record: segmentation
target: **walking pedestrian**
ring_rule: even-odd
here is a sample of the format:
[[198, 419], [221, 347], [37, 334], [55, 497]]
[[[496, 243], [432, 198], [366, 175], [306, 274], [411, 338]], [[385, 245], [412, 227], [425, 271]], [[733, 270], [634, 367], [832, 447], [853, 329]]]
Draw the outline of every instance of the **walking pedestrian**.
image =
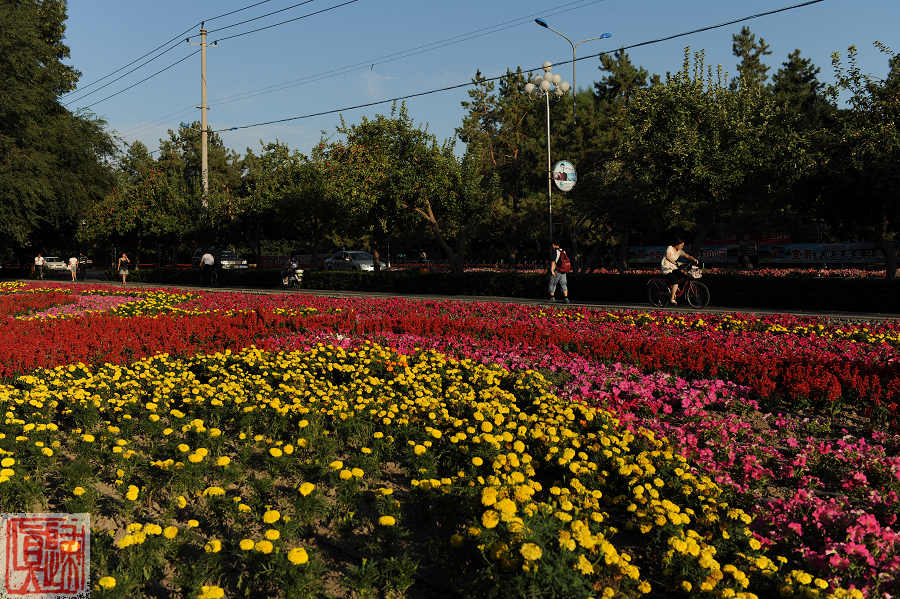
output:
[[68, 261], [68, 269], [70, 272], [72, 282], [76, 282], [77, 280], [78, 259], [75, 257], [70, 257]]
[[126, 285], [126, 279], [129, 273], [129, 269], [130, 261], [125, 252], [123, 252], [119, 258], [117, 262], [117, 270], [122, 279], [122, 284], [124, 288]]
[[41, 253], [39, 251], [34, 260], [34, 267], [35, 273], [42, 281], [44, 278], [44, 273], [45, 261]]
[[565, 251], [555, 241], [552, 245], [551, 257], [549, 270], [550, 274], [549, 289], [550, 301], [555, 303], [556, 299], [555, 294], [557, 286], [561, 288], [563, 295], [563, 302], [569, 303], [567, 283], [567, 273], [571, 271], [571, 262]]

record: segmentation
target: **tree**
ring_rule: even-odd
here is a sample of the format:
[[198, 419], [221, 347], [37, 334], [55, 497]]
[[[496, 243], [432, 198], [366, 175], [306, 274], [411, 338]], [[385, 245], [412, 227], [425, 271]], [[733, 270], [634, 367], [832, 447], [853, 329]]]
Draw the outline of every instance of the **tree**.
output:
[[732, 88], [743, 86], [760, 87], [764, 85], [768, 76], [769, 67], [762, 62], [762, 57], [772, 54], [768, 45], [763, 38], [757, 39], [748, 26], [743, 26], [739, 34], [733, 35], [733, 42], [732, 51], [734, 56], [740, 59], [737, 68], [739, 76], [732, 83]]
[[22, 248], [29, 243], [59, 243], [59, 239], [71, 239], [89, 202], [103, 196], [113, 183], [108, 161], [115, 150], [113, 141], [103, 128], [103, 122], [88, 115], [74, 115], [59, 104], [59, 96], [74, 89], [80, 73], [62, 62], [70, 53], [64, 42], [66, 7], [62, 0], [19, 0], [0, 4], [0, 241]]
[[889, 74], [882, 80], [863, 74], [858, 64], [856, 48], [851, 46], [847, 52], [847, 65], [843, 64], [840, 54], [835, 53], [832, 58], [837, 88], [850, 94], [849, 108], [840, 112], [838, 124], [825, 139], [827, 149], [822, 169], [820, 201], [816, 207], [818, 214], [843, 233], [874, 241], [885, 255], [888, 279], [895, 277], [898, 224], [900, 217], [900, 202], [896, 196], [900, 185], [900, 171], [896, 168], [900, 160], [900, 132], [897, 125], [900, 120], [900, 56], [881, 43], [875, 44], [888, 58]]
[[780, 69], [774, 74], [771, 88], [776, 103], [782, 112], [800, 126], [806, 129], [816, 129], [822, 127], [834, 112], [834, 107], [828, 100], [824, 83], [817, 79], [820, 69], [814, 65], [810, 59], [800, 57], [800, 50], [797, 49], [790, 53]]
[[345, 140], [331, 143], [324, 153], [326, 169], [326, 186], [329, 194], [348, 218], [349, 224], [361, 232], [379, 237], [398, 231], [402, 225], [425, 224], [447, 255], [456, 270], [461, 270], [467, 229], [482, 218], [489, 206], [480, 202], [471, 180], [480, 181], [474, 162], [467, 163], [467, 176], [463, 176], [450, 141], [441, 144], [425, 129], [415, 126], [405, 106], [393, 107], [390, 117], [379, 115], [374, 119], [363, 118], [360, 123], [348, 127], [343, 121], [338, 130]]
[[687, 48], [682, 70], [668, 77], [663, 84], [640, 90], [633, 98], [627, 111], [619, 112], [619, 126], [622, 132], [615, 156], [605, 168], [605, 181], [614, 193], [623, 194], [639, 208], [646, 228], [659, 231], [669, 229], [694, 232], [698, 243], [719, 224], [746, 220], [749, 216], [783, 214], [791, 207], [782, 200], [790, 195], [790, 187], [804, 158], [804, 149], [794, 137], [770, 125], [774, 114], [774, 104], [770, 95], [757, 86], [726, 87], [724, 72], [705, 68], [702, 53], [694, 54], [693, 61]]
[[456, 132], [462, 142], [472, 147], [474, 164], [479, 167], [480, 176], [489, 179], [496, 174], [502, 196], [516, 213], [523, 196], [546, 180], [546, 173], [539, 167], [543, 153], [542, 140], [534, 134], [544, 130], [543, 113], [537, 114], [534, 100], [521, 92], [527, 80], [519, 67], [515, 71], [507, 70], [504, 77], [499, 80], [499, 90], [494, 94], [495, 82], [485, 82], [479, 70], [473, 80], [474, 86], [469, 92], [470, 100], [460, 103], [467, 112]]

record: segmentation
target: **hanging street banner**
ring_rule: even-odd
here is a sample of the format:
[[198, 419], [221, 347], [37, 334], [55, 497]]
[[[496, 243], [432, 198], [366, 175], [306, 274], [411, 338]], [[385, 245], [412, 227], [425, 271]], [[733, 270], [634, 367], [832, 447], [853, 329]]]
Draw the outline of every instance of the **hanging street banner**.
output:
[[577, 180], [577, 174], [574, 165], [568, 161], [564, 160], [558, 162], [554, 165], [552, 173], [554, 182], [559, 190], [566, 192], [570, 191], [574, 186]]

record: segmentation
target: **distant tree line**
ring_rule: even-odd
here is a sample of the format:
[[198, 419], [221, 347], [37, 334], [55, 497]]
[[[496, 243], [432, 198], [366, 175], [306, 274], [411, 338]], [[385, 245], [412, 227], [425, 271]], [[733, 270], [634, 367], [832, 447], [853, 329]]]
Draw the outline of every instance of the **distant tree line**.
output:
[[[199, 123], [172, 129], [153, 152], [139, 142], [121, 147], [103, 122], [88, 114], [74, 114], [62, 107], [59, 96], [73, 89], [80, 74], [65, 63], [65, 3], [61, 0], [20, 0], [0, 4], [0, 241], [13, 253], [78, 247], [101, 253], [122, 247], [157, 260], [179, 260], [198, 246], [229, 245], [253, 254], [322, 253], [338, 248], [379, 247], [382, 253], [426, 249], [460, 269], [465, 262], [542, 259], [547, 247], [545, 108], [522, 90], [530, 74], [517, 69], [492, 82], [476, 72], [454, 140], [439, 140], [401, 105], [378, 117], [339, 125], [306, 155], [277, 140], [238, 155], [214, 133], [209, 136], [209, 194], [201, 193]], [[764, 60], [772, 51], [745, 26], [732, 40], [738, 64], [734, 77], [706, 62], [704, 54], [686, 48], [678, 70], [660, 77], [633, 63], [623, 50], [601, 57], [599, 80], [576, 93], [577, 123], [569, 100], [551, 103], [552, 159], [568, 159], [578, 167], [578, 183], [571, 192], [554, 194], [555, 234], [588, 264], [621, 260], [629, 243], [662, 243], [678, 231], [700, 246], [707, 240], [784, 231], [801, 238], [814, 229], [825, 239], [869, 241], [884, 249], [892, 275], [900, 212], [900, 132], [900, 54], [877, 42], [889, 68], [882, 79], [861, 72], [855, 47], [832, 56], [833, 84], [820, 81], [820, 69], [795, 49], [772, 74]]]

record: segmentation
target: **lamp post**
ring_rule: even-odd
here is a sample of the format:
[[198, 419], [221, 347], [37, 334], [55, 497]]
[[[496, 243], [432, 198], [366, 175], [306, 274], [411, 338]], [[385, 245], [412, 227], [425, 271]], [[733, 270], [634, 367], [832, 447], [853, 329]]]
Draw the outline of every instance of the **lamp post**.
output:
[[552, 198], [552, 169], [550, 145], [550, 95], [552, 91], [558, 98], [568, 93], [570, 87], [568, 83], [562, 80], [560, 75], [551, 73], [552, 63], [548, 61], [542, 65], [543, 75], [536, 75], [530, 82], [525, 85], [524, 92], [530, 95], [535, 94], [544, 96], [546, 103], [546, 127], [547, 153], [548, 209], [548, 223], [549, 243], [553, 243]]
[[607, 32], [600, 35], [575, 42], [565, 35], [549, 26], [543, 19], [538, 18], [534, 20], [538, 25], [551, 31], [564, 38], [571, 45], [573, 53], [572, 67], [573, 73], [573, 79], [572, 83], [573, 93], [573, 121], [576, 121], [576, 97], [577, 93], [576, 66], [577, 59], [576, 56], [576, 50], [578, 45], [585, 42], [609, 38], [613, 35]]

